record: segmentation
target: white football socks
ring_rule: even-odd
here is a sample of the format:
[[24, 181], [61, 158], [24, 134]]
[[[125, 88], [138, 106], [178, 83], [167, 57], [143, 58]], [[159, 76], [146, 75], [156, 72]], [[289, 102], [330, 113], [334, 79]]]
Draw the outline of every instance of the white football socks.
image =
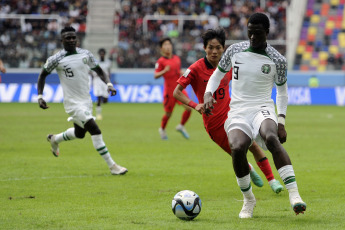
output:
[[297, 184], [295, 178], [295, 174], [292, 165], [286, 165], [277, 170], [286, 187], [288, 191], [291, 189], [297, 189]]
[[254, 195], [252, 191], [251, 183], [250, 174], [247, 175], [241, 178], [236, 177], [237, 181], [238, 184], [243, 194], [245, 200], [246, 199], [255, 199]]
[[75, 128], [70, 128], [68, 129], [64, 132], [55, 135], [55, 142], [59, 143], [63, 141], [67, 141], [72, 140], [76, 138], [75, 133]]
[[106, 162], [109, 168], [113, 166], [115, 163], [112, 158], [103, 140], [102, 135], [103, 134], [98, 134], [100, 135], [91, 135], [91, 137], [94, 147], [97, 151], [102, 157]]

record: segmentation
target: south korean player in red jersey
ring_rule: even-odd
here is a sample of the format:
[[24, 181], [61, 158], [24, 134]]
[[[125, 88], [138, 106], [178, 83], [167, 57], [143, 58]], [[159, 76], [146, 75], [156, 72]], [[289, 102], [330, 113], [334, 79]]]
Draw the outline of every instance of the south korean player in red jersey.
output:
[[[182, 103], [173, 97], [173, 93], [175, 88], [177, 84], [176, 82], [181, 75], [181, 61], [178, 56], [173, 54], [173, 47], [172, 42], [170, 38], [162, 38], [159, 43], [162, 56], [158, 60], [156, 63], [154, 76], [156, 80], [157, 79], [163, 76], [164, 80], [163, 104], [165, 113], [162, 118], [161, 122], [161, 126], [158, 131], [162, 140], [167, 140], [168, 138], [165, 129], [169, 120], [171, 116], [176, 103], [185, 107], [185, 110], [182, 115], [181, 119], [180, 124], [176, 126], [176, 130], [182, 134], [184, 138], [189, 139], [189, 135], [186, 130], [184, 126], [188, 120], [191, 114], [192, 109], [188, 106], [183, 105]], [[182, 93], [188, 98], [188, 93], [184, 90]]]
[[[206, 56], [200, 59], [190, 66], [182, 76], [177, 81], [178, 84], [174, 92], [174, 97], [183, 103], [193, 108], [201, 114], [202, 114], [205, 128], [211, 139], [230, 155], [231, 153], [227, 135], [224, 128], [224, 124], [227, 118], [227, 114], [230, 109], [229, 105], [231, 100], [229, 92], [229, 83], [232, 78], [231, 71], [228, 72], [222, 80], [218, 88], [214, 94], [214, 97], [217, 102], [212, 110], [213, 116], [208, 116], [204, 113], [203, 102], [203, 98], [207, 83], [210, 77], [216, 68], [225, 48], [225, 31], [221, 28], [207, 30], [202, 36]], [[249, 149], [253, 154], [258, 166], [265, 175], [272, 189], [276, 193], [282, 192], [283, 186], [274, 177], [269, 162], [264, 153], [254, 141]], [[190, 84], [191, 85], [200, 103], [198, 104], [192, 101], [181, 92]], [[253, 167], [250, 164], [250, 175], [254, 184], [260, 187], [263, 186], [263, 182], [260, 177], [255, 171]]]

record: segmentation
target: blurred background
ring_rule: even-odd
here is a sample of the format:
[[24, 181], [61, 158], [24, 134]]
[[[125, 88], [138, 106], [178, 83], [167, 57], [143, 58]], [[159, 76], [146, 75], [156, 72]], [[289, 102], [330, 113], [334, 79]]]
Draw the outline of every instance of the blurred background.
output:
[[[163, 79], [154, 80], [153, 75], [155, 63], [160, 56], [158, 43], [160, 38], [168, 35], [174, 42], [174, 53], [181, 57], [182, 69], [186, 68], [204, 55], [201, 35], [205, 30], [219, 26], [224, 27], [227, 33], [226, 46], [247, 39], [246, 28], [248, 17], [255, 12], [264, 12], [269, 16], [271, 24], [268, 42], [283, 54], [288, 59], [288, 79], [290, 104], [331, 104], [344, 105], [345, 89], [344, 61], [345, 49], [345, 0], [190, 0], [69, 0], [0, 0], [0, 56], [7, 70], [7, 74], [1, 74], [0, 102], [16, 102], [35, 101], [35, 85], [39, 72], [47, 58], [62, 48], [59, 31], [66, 25], [74, 27], [78, 32], [80, 47], [90, 50], [98, 59], [97, 51], [104, 47], [112, 64], [111, 80], [117, 84], [120, 91], [119, 99], [114, 102], [158, 102], [162, 100], [157, 96], [151, 100], [138, 99], [140, 93], [146, 97], [158, 94], [153, 86], [162, 86]], [[50, 100], [56, 102], [60, 102], [58, 77], [54, 73], [51, 78], [47, 77], [47, 83], [51, 85]], [[321, 101], [314, 99], [314, 94], [319, 95]], [[326, 97], [331, 97], [330, 102], [324, 102]], [[28, 96], [23, 95], [23, 87], [27, 87], [25, 92]], [[134, 91], [139, 95], [132, 100]], [[127, 96], [128, 100], [123, 100], [121, 96]], [[32, 84], [30, 90], [28, 85], [22, 84]], [[18, 84], [16, 90], [13, 84]]]

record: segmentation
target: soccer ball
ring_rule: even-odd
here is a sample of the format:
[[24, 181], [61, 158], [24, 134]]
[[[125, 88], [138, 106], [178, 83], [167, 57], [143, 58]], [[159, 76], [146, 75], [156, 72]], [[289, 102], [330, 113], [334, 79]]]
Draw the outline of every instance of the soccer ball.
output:
[[179, 192], [174, 196], [174, 197], [172, 201], [172, 210], [175, 215], [180, 219], [185, 220], [191, 220], [198, 216], [201, 211], [201, 200], [198, 195], [194, 192], [189, 190], [184, 190]]

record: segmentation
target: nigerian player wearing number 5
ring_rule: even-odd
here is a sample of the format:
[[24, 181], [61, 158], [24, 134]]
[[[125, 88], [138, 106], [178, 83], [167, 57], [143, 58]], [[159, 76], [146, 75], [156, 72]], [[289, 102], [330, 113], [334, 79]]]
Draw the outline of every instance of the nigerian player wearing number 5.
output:
[[[226, 133], [224, 129], [224, 124], [226, 120], [229, 109], [229, 104], [231, 99], [229, 93], [229, 83], [231, 79], [231, 72], [227, 73], [215, 93], [214, 96], [217, 102], [214, 107], [212, 116], [208, 116], [203, 113], [203, 96], [209, 79], [216, 67], [224, 51], [225, 45], [225, 33], [224, 29], [219, 27], [219, 28], [207, 30], [202, 36], [206, 56], [200, 59], [190, 66], [177, 82], [178, 84], [174, 92], [174, 96], [183, 103], [193, 108], [197, 111], [202, 114], [204, 125], [207, 132], [212, 140], [216, 143], [226, 152], [231, 156], [231, 152]], [[249, 149], [253, 154], [258, 166], [265, 175], [272, 189], [275, 193], [279, 193], [282, 191], [283, 187], [278, 180], [275, 180], [270, 164], [264, 153], [254, 141]], [[199, 104], [197, 104], [184, 95], [182, 92], [188, 85], [191, 85], [199, 101]], [[259, 175], [255, 172], [254, 168], [250, 164], [250, 175], [254, 184], [260, 187], [263, 186], [263, 182]]]
[[59, 143], [72, 140], [77, 138], [81, 139], [85, 137], [86, 131], [90, 133], [93, 145], [96, 150], [106, 162], [112, 175], [121, 175], [126, 173], [127, 169], [115, 163], [110, 154], [103, 140], [101, 132], [92, 115], [92, 102], [90, 94], [89, 81], [89, 74], [90, 69], [96, 72], [99, 77], [108, 85], [108, 91], [112, 96], [116, 95], [116, 91], [113, 86], [108, 77], [103, 71], [96, 61], [92, 53], [87, 50], [76, 47], [77, 43], [76, 30], [72, 27], [66, 27], [61, 30], [61, 40], [64, 48], [52, 56], [48, 58], [38, 78], [38, 83], [37, 87], [38, 93], [38, 103], [41, 109], [45, 109], [49, 108], [43, 98], [43, 91], [46, 77], [56, 68], [63, 91], [64, 98], [63, 102], [66, 113], [69, 115], [68, 121], [73, 121], [74, 127], [70, 128], [63, 132], [58, 134], [48, 134], [47, 139], [51, 146], [51, 150], [54, 156], [59, 157]]
[[[246, 154], [249, 147], [254, 140], [262, 147], [269, 150], [272, 154], [275, 166], [289, 193], [289, 198], [291, 206], [296, 214], [303, 213], [306, 209], [306, 203], [302, 201], [298, 190], [294, 172], [291, 161], [287, 152], [282, 145], [286, 140], [287, 134], [285, 128], [285, 119], [288, 101], [287, 84], [287, 65], [285, 57], [266, 42], [269, 31], [270, 23], [268, 17], [262, 13], [255, 13], [249, 19], [247, 23], [247, 32], [249, 40], [231, 45], [225, 52], [218, 65], [218, 67], [213, 73], [208, 82], [204, 96], [204, 105], [205, 113], [211, 115], [216, 101], [212, 96], [216, 91], [224, 76], [232, 69], [232, 87], [230, 109], [224, 127], [227, 133], [232, 155], [233, 165], [238, 184], [242, 192], [244, 199], [243, 207], [239, 215], [240, 218], [252, 218], [256, 200], [251, 187], [249, 169]], [[277, 94], [276, 101], [277, 105], [278, 119], [275, 111], [275, 107], [274, 102], [271, 98], [272, 90], [274, 84], [276, 84]]]

